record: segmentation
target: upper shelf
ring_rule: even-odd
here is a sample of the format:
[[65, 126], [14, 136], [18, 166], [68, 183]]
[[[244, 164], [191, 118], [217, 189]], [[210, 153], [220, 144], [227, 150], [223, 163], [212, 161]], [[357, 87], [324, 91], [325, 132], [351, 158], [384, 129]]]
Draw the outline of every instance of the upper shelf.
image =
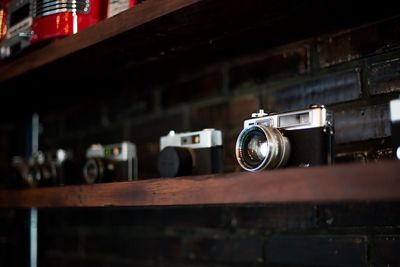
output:
[[149, 0], [130, 10], [106, 20], [102, 21], [79, 33], [64, 39], [56, 41], [42, 48], [18, 58], [0, 67], [0, 81], [5, 81], [29, 71], [47, 64], [69, 55], [86, 48], [94, 45], [128, 31], [148, 22], [175, 11], [191, 5], [201, 0], [163, 0], [161, 1]]
[[400, 161], [389, 161], [365, 165], [353, 164], [307, 168], [298, 168], [250, 173], [243, 172], [217, 175], [163, 179], [158, 179], [102, 184], [19, 190], [8, 190], [0, 191], [0, 208], [89, 207], [122, 206], [156, 206], [189, 205], [242, 204], [303, 203], [361, 202], [400, 201]]
[[226, 0], [147, 0], [135, 7], [109, 19], [100, 22], [72, 36], [54, 42], [32, 51], [27, 51], [14, 59], [0, 64], [0, 83], [24, 76], [24, 83], [40, 82], [40, 89], [47, 85], [42, 80], [83, 79], [100, 78], [99, 72], [106, 73], [108, 77], [127, 69], [130, 74], [133, 67], [142, 70], [143, 65], [150, 63], [154, 73], [154, 62], [166, 62], [167, 68], [161, 64], [158, 69], [170, 69], [170, 65], [181, 61], [186, 64], [208, 59], [214, 60], [227, 54], [237, 54], [239, 50], [270, 47], [279, 43], [290, 41], [339, 28], [366, 22], [396, 14], [397, 9], [393, 7], [393, 3], [382, 1], [377, 5], [363, 5], [363, 11], [359, 12], [359, 6], [345, 1], [322, 1], [312, 0], [308, 2], [283, 0], [278, 1], [252, 0], [237, 2]]

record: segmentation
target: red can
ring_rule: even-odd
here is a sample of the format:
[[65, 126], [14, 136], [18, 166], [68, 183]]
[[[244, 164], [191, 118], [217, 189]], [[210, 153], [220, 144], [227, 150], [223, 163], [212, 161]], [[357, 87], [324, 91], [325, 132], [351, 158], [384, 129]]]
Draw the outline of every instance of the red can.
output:
[[33, 12], [32, 35], [31, 43], [34, 44], [45, 40], [49, 40], [68, 36], [76, 33], [91, 25], [96, 23], [102, 18], [102, 14], [104, 14], [104, 7], [103, 10], [100, 3], [104, 1], [94, 0], [34, 0]]

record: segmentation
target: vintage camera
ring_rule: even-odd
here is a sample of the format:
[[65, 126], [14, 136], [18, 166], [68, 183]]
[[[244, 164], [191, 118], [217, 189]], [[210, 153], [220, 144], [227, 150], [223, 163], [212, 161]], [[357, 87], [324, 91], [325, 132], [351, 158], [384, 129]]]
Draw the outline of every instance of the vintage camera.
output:
[[1, 44], [0, 51], [0, 58], [5, 58], [15, 54], [19, 52], [27, 47], [31, 44], [32, 18], [32, 0], [7, 0], [3, 2], [6, 19], [5, 21], [6, 25], [7, 32]]
[[215, 173], [219, 173], [223, 171], [223, 160], [222, 139], [222, 135], [221, 131], [213, 129], [205, 129], [201, 131], [182, 133], [176, 133], [170, 130], [169, 134], [160, 138], [160, 152], [158, 160], [158, 169], [161, 177], [171, 177]]
[[270, 169], [293, 166], [307, 167], [316, 165], [331, 164], [334, 159], [334, 133], [332, 113], [328, 112], [324, 106], [313, 105], [307, 109], [283, 113], [266, 114], [262, 109], [259, 113], [254, 113], [250, 119], [244, 121], [244, 128], [238, 136], [236, 144], [236, 157], [239, 164], [242, 168], [248, 171], [259, 171], [265, 169]]
[[396, 158], [400, 160], [400, 98], [390, 101], [390, 111], [391, 127], [392, 137], [393, 153]]
[[14, 170], [13, 181], [14, 187], [27, 187], [31, 188], [48, 186], [61, 185], [67, 184], [67, 177], [71, 177], [71, 179], [76, 179], [75, 172], [71, 172], [71, 160], [72, 156], [71, 152], [63, 149], [56, 149], [58, 150], [47, 151], [45, 152], [39, 151], [28, 159], [25, 159], [21, 157], [14, 157], [12, 163]]
[[136, 0], [108, 0], [107, 11], [107, 16], [105, 17], [109, 18], [130, 8], [136, 5]]
[[74, 34], [93, 24], [98, 22], [102, 17], [102, 11], [101, 6], [105, 2], [94, 0], [33, 0], [33, 7], [32, 38], [31, 43], [35, 44], [46, 40], [50, 40], [67, 36]]
[[40, 151], [39, 151], [27, 159], [22, 157], [14, 157], [12, 163], [14, 169], [14, 173], [11, 184], [13, 184], [12, 188], [13, 187], [22, 188], [33, 188], [54, 185], [56, 174], [50, 163], [46, 161], [44, 154]]
[[105, 182], [124, 181], [137, 180], [138, 165], [137, 162], [136, 147], [133, 143], [127, 142], [122, 142], [122, 143], [106, 145], [94, 144], [87, 149], [86, 154], [87, 160], [83, 168], [83, 178], [86, 184], [91, 184]]

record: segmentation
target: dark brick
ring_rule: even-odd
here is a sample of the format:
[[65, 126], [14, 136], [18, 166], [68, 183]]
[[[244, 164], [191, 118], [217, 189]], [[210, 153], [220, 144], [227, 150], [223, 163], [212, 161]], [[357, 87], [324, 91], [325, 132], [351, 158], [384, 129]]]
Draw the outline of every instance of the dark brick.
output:
[[251, 238], [241, 239], [243, 238], [233, 239], [234, 238], [228, 239], [220, 240], [205, 238], [198, 239], [192, 239], [189, 246], [190, 248], [190, 253], [189, 257], [193, 260], [201, 260], [214, 262], [239, 262], [251, 264], [252, 263], [262, 262], [262, 249], [263, 241], [260, 239]]
[[106, 209], [100, 208], [86, 208], [64, 209], [51, 209], [41, 210], [39, 214], [41, 221], [41, 230], [45, 233], [51, 234], [55, 232], [71, 229], [77, 229], [81, 227], [88, 229], [102, 229], [106, 232], [108, 227], [111, 225], [120, 227], [134, 231], [138, 228], [142, 229], [148, 227], [152, 232], [156, 229], [172, 228], [184, 231], [191, 231], [195, 228], [223, 228], [230, 225], [231, 221], [229, 209], [221, 207], [185, 207], [163, 208], [130, 208], [126, 207], [122, 208], [115, 207]]
[[236, 129], [238, 130], [229, 131], [225, 131], [223, 136], [224, 154], [224, 168], [225, 172], [227, 172], [240, 171], [241, 169], [236, 159], [235, 150], [236, 141], [241, 129]]
[[107, 100], [107, 114], [111, 124], [121, 119], [123, 119], [140, 114], [150, 113], [154, 107], [152, 91], [151, 89], [136, 88], [133, 90], [130, 88], [123, 91], [116, 96], [111, 98]]
[[83, 137], [83, 142], [82, 142], [84, 147], [87, 148], [92, 144], [108, 144], [117, 143], [123, 141], [123, 131], [121, 126], [114, 126], [116, 127], [106, 128], [101, 128], [96, 131], [90, 132]]
[[400, 38], [400, 27], [399, 18], [395, 18], [387, 21], [350, 30], [320, 37], [318, 47], [321, 67], [326, 67], [340, 63], [350, 61], [362, 57], [392, 49], [399, 46]]
[[388, 105], [377, 105], [350, 110], [339, 111], [335, 112], [335, 138], [337, 144], [380, 138], [390, 136], [390, 122]]
[[277, 79], [307, 72], [309, 69], [309, 45], [299, 45], [298, 47], [284, 48], [280, 51], [271, 53], [267, 55], [259, 55], [258, 57], [254, 57], [250, 60], [246, 59], [241, 62], [237, 63], [230, 69], [229, 76], [230, 82], [229, 87], [234, 89], [246, 86], [250, 86], [261, 83], [269, 79]]
[[140, 237], [130, 234], [110, 231], [102, 235], [97, 234], [93, 235], [86, 235], [84, 240], [79, 245], [81, 252], [87, 255], [117, 256], [136, 260], [141, 259], [168, 258], [179, 258], [183, 257], [180, 237]]
[[137, 148], [138, 162], [138, 175], [139, 179], [155, 178], [159, 177], [157, 166], [158, 157], [159, 153], [159, 142], [139, 142], [136, 147]]
[[[389, 143], [386, 139], [377, 140], [375, 141], [379, 142], [379, 147], [383, 146], [386, 146], [386, 148], [376, 148], [378, 147], [370, 142], [363, 142], [357, 144], [365, 147], [362, 151], [358, 149], [354, 151], [338, 152], [336, 155], [335, 162], [338, 163], [361, 162], [364, 163], [374, 162], [384, 160], [391, 160], [394, 158], [392, 146], [388, 147]], [[348, 150], [348, 148], [344, 147], [336, 147], [341, 150], [343, 149]]]
[[265, 249], [267, 263], [278, 264], [313, 266], [367, 266], [366, 257], [366, 245], [365, 238], [358, 236], [308, 236], [303, 235], [299, 236], [273, 236], [267, 240], [267, 243]]
[[184, 114], [180, 113], [175, 113], [171, 114], [164, 114], [157, 117], [153, 117], [139, 122], [133, 122], [132, 124], [130, 134], [131, 132], [130, 140], [137, 143], [146, 142], [159, 142], [161, 136], [167, 135], [170, 130], [174, 130], [177, 132], [186, 131], [183, 126]]
[[223, 130], [226, 129], [228, 130], [242, 128], [243, 122], [246, 119], [250, 118], [252, 113], [257, 111], [259, 108], [259, 100], [257, 96], [253, 95], [246, 95], [244, 96], [239, 96], [232, 99], [228, 102], [225, 101], [221, 103], [211, 104], [208, 106], [202, 106], [198, 108], [194, 108], [191, 110], [190, 119], [191, 129], [196, 130], [200, 130], [206, 128], [214, 128]]
[[237, 227], [270, 229], [275, 230], [302, 229], [315, 228], [317, 225], [316, 210], [314, 206], [310, 205], [306, 205], [302, 206], [298, 205], [295, 206], [283, 205], [278, 206], [252, 207], [235, 208], [233, 215], [233, 224]]
[[45, 231], [38, 231], [38, 247], [42, 248], [41, 253], [45, 253], [46, 250], [61, 250], [65, 252], [65, 253], [69, 252], [78, 253], [82, 242], [84, 241], [83, 236], [79, 232], [77, 228], [76, 231], [70, 231], [66, 232], [60, 231], [56, 234], [53, 232], [48, 233]]
[[265, 107], [271, 110], [278, 112], [286, 111], [305, 108], [312, 104], [322, 104], [327, 105], [345, 102], [355, 100], [361, 98], [361, 85], [359, 71], [346, 71], [348, 72], [339, 73], [301, 84], [280, 89], [273, 92], [265, 92]]
[[100, 114], [99, 107], [93, 104], [86, 104], [79, 106], [75, 107], [68, 112], [65, 119], [64, 134], [70, 134], [79, 131], [97, 128], [101, 127], [101, 119]]
[[387, 267], [388, 266], [400, 266], [400, 253], [399, 255], [400, 247], [400, 236], [378, 236], [372, 239], [371, 259], [371, 263], [375, 266]]
[[400, 225], [400, 205], [397, 203], [370, 203], [366, 204], [327, 205], [318, 207], [319, 221], [319, 225], [329, 227], [355, 227], [378, 226], [396, 226]]
[[2, 148], [0, 152], [0, 165], [7, 163], [10, 161], [10, 153], [11, 155], [9, 140], [9, 132], [0, 128], [0, 147]]
[[194, 130], [200, 130], [206, 128], [213, 128], [221, 130], [229, 128], [229, 122], [228, 120], [230, 116], [229, 111], [229, 102], [221, 102], [223, 103], [211, 104], [208, 106], [204, 106], [197, 108], [192, 108], [190, 115], [190, 128]]
[[368, 81], [370, 88], [370, 93], [374, 95], [378, 94], [394, 92], [400, 91], [400, 59], [396, 58], [382, 62], [371, 64], [368, 68]]
[[176, 106], [180, 104], [198, 100], [207, 97], [214, 96], [218, 95], [222, 88], [222, 77], [221, 72], [217, 71], [212, 72], [208, 72], [200, 74], [202, 75], [194, 78], [189, 78], [181, 82], [177, 81], [172, 86], [165, 88], [162, 93], [161, 102], [162, 106], [167, 108]]
[[41, 124], [43, 130], [41, 136], [42, 134], [42, 137], [46, 136], [54, 138], [59, 138], [62, 136], [61, 127], [61, 121], [59, 117], [58, 120], [54, 120], [44, 121], [42, 120]]

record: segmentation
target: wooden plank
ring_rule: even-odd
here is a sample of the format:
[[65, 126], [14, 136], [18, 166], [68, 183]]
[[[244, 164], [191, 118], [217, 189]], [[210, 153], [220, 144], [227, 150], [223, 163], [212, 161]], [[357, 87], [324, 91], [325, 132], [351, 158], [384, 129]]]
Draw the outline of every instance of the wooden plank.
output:
[[18, 58], [8, 64], [1, 66], [0, 71], [0, 82], [5, 81], [29, 71], [88, 47], [120, 34], [170, 13], [191, 5], [202, 0], [148, 0], [133, 8], [128, 10], [116, 16], [102, 21], [76, 34], [54, 42], [38, 50]]
[[390, 161], [365, 165], [353, 164], [307, 168], [299, 168], [251, 173], [242, 172], [226, 174], [164, 179], [156, 179], [116, 183], [19, 190], [9, 190], [0, 192], [0, 207], [15, 207], [20, 208], [39, 207], [92, 207], [115, 206], [157, 206], [180, 205], [194, 205], [276, 203], [320, 203], [345, 202], [396, 201], [400, 201], [400, 161]]

